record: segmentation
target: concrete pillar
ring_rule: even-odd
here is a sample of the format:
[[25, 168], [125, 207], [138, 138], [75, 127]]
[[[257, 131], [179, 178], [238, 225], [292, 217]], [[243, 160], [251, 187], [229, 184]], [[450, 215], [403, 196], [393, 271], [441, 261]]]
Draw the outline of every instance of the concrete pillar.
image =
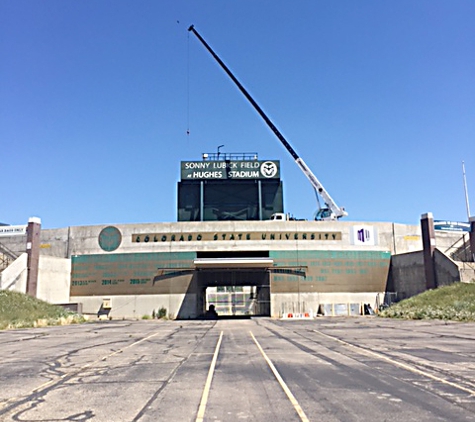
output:
[[262, 221], [263, 219], [263, 204], [262, 191], [261, 180], [258, 180], [258, 198], [259, 216], [259, 220]]
[[36, 297], [37, 295], [38, 269], [39, 267], [40, 238], [41, 226], [41, 220], [35, 217], [29, 218], [27, 229], [27, 282], [26, 293], [31, 296]]
[[200, 221], [204, 221], [204, 182], [202, 179], [200, 182]]
[[426, 285], [426, 289], [433, 289], [437, 287], [436, 278], [434, 258], [435, 242], [435, 236], [433, 216], [432, 213], [426, 213], [421, 216], [421, 226], [423, 246], [423, 250]]
[[473, 216], [469, 218], [470, 226], [470, 248], [472, 259], [475, 263], [475, 216]]

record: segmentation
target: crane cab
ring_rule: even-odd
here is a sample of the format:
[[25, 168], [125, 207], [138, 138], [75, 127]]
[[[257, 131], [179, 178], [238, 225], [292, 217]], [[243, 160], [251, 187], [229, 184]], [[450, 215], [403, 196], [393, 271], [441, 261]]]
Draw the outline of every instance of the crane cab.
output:
[[315, 219], [315, 220], [320, 221], [336, 220], [337, 219], [334, 213], [328, 208], [320, 208], [316, 214]]

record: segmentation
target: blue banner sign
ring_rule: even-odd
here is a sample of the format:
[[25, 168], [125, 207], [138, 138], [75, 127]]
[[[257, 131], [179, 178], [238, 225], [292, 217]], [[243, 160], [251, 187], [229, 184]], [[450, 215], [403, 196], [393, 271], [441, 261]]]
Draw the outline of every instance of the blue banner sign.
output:
[[470, 232], [470, 223], [462, 222], [458, 222], [439, 220], [434, 220], [434, 229], [436, 230], [449, 231], [459, 231]]

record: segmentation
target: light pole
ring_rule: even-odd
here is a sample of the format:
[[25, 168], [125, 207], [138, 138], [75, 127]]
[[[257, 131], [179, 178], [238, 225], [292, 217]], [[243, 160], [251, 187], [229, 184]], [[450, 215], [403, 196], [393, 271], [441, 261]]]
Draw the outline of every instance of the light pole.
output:
[[220, 154], [220, 149], [226, 145], [221, 145], [217, 147], [217, 160], [219, 160]]

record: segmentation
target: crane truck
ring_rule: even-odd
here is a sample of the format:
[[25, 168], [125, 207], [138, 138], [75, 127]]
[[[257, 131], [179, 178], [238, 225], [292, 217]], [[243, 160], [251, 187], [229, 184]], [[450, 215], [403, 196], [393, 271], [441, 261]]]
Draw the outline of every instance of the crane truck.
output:
[[[290, 144], [257, 103], [235, 76], [208, 44], [197, 31], [192, 24], [187, 30], [193, 33], [227, 74], [250, 103], [287, 150], [290, 154], [298, 166], [307, 178], [315, 191], [318, 206], [318, 210], [315, 217], [316, 220], [335, 220], [348, 215], [344, 208], [338, 206], [317, 178], [304, 161], [296, 152]], [[324, 200], [324, 207], [320, 206], [319, 196]]]

